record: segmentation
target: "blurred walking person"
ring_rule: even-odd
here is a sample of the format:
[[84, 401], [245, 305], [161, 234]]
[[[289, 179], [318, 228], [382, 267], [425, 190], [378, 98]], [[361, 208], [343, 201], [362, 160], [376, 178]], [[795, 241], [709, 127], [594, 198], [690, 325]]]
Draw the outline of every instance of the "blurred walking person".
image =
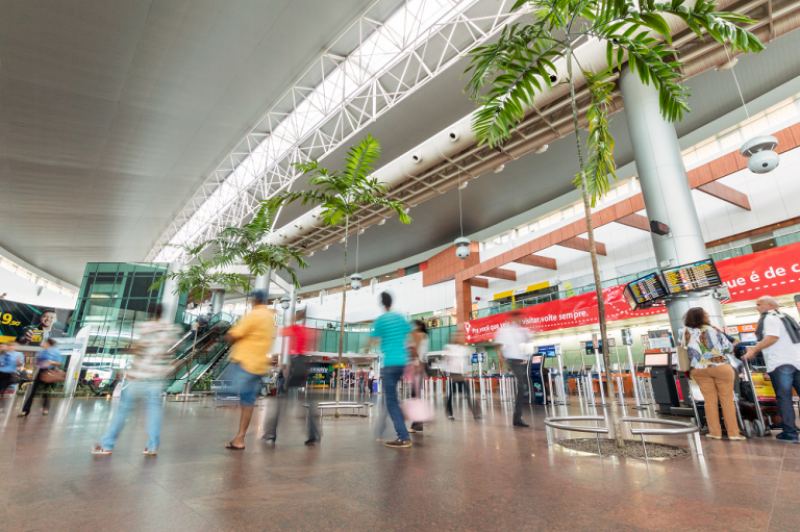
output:
[[63, 356], [56, 347], [56, 341], [49, 337], [41, 343], [43, 350], [38, 352], [35, 357], [35, 365], [39, 368], [32, 383], [30, 384], [31, 388], [28, 396], [18, 417], [28, 417], [36, 392], [42, 390], [43, 401], [42, 408], [42, 414], [46, 416], [49, 412], [48, 408], [49, 404], [49, 394], [53, 384], [43, 379], [47, 371], [52, 370], [63, 365]]
[[385, 312], [375, 322], [367, 348], [379, 343], [382, 360], [381, 367], [383, 372], [385, 405], [379, 420], [376, 433], [376, 439], [380, 440], [385, 429], [386, 416], [390, 416], [394, 425], [397, 435], [397, 439], [386, 443], [387, 448], [411, 448], [412, 444], [398, 400], [397, 385], [403, 377], [407, 358], [406, 344], [410, 331], [410, 326], [402, 315], [391, 310], [392, 298], [388, 292], [383, 292], [380, 296]]
[[253, 300], [252, 310], [239, 321], [225, 336], [225, 341], [233, 344], [229, 378], [235, 382], [239, 395], [241, 411], [238, 433], [225, 447], [230, 450], [245, 450], [244, 439], [251, 421], [255, 404], [261, 388], [261, 378], [268, 372], [269, 366], [267, 357], [273, 345], [275, 333], [275, 313], [265, 305], [267, 295], [262, 289], [249, 293]]
[[286, 407], [287, 401], [292, 400], [297, 396], [300, 388], [305, 388], [305, 401], [310, 406], [306, 409], [308, 436], [305, 445], [315, 445], [321, 442], [321, 431], [317, 421], [318, 411], [317, 405], [318, 401], [316, 396], [308, 386], [309, 361], [309, 355], [314, 344], [312, 330], [302, 325], [297, 324], [283, 328], [281, 335], [289, 338], [289, 362], [285, 378], [286, 388], [276, 399], [275, 407], [266, 424], [264, 440], [270, 442], [275, 442], [277, 437], [277, 430], [279, 418]]
[[468, 392], [466, 386], [466, 377], [472, 372], [472, 351], [465, 344], [465, 334], [461, 331], [455, 331], [451, 336], [451, 343], [445, 346], [445, 368], [448, 373], [450, 382], [445, 410], [448, 419], [454, 420], [452, 402], [453, 404], [453, 396], [458, 387], [463, 395], [464, 394], [473, 417], [476, 421], [481, 419], [481, 409], [475, 406], [474, 398]]
[[[424, 379], [428, 376], [427, 369], [427, 355], [429, 348], [429, 338], [427, 333], [427, 329], [423, 320], [419, 319], [414, 322], [414, 329], [411, 333], [411, 340], [410, 344], [411, 358], [410, 370], [411, 378], [411, 392], [412, 398], [421, 398]], [[415, 421], [410, 426], [409, 433], [423, 432], [423, 423]]]
[[108, 429], [97, 445], [92, 449], [92, 454], [111, 454], [120, 433], [130, 412], [140, 403], [145, 404], [147, 415], [148, 442], [142, 454], [147, 455], [156, 455], [159, 448], [163, 409], [162, 395], [165, 387], [165, 376], [175, 360], [169, 354], [169, 349], [179, 340], [182, 330], [175, 324], [162, 322], [163, 306], [155, 303], [150, 310], [151, 320], [136, 324], [132, 347], [133, 359], [131, 367], [126, 373], [127, 384], [121, 394], [119, 406]]
[[372, 394], [374, 389], [375, 373], [373, 367], [370, 367], [369, 370], [368, 379], [369, 393]]
[[517, 390], [515, 401], [513, 419], [513, 425], [519, 427], [528, 427], [529, 425], [522, 420], [522, 408], [523, 398], [526, 392], [530, 393], [529, 386], [529, 379], [527, 373], [527, 358], [524, 352], [523, 344], [533, 339], [533, 334], [521, 326], [522, 314], [519, 310], [511, 313], [509, 324], [500, 329], [496, 339], [498, 343], [502, 345], [502, 349], [498, 353], [501, 363], [505, 360], [509, 363], [517, 381]]
[[[20, 352], [16, 351], [17, 342], [10, 342], [7, 344], [0, 344], [0, 399], [3, 399], [5, 392], [8, 387], [16, 382], [15, 375], [24, 366], [24, 357]], [[2, 411], [3, 406], [0, 401], [0, 411]]]

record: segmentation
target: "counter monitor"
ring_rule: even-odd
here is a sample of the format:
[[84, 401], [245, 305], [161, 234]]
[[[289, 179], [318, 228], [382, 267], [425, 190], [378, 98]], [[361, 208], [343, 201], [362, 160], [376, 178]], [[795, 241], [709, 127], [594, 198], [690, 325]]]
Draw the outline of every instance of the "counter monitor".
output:
[[660, 276], [656, 273], [651, 273], [626, 285], [624, 292], [625, 299], [634, 311], [638, 307], [665, 297], [667, 293]]
[[662, 271], [668, 293], [673, 294], [688, 292], [719, 286], [722, 284], [720, 276], [712, 259], [709, 259]]

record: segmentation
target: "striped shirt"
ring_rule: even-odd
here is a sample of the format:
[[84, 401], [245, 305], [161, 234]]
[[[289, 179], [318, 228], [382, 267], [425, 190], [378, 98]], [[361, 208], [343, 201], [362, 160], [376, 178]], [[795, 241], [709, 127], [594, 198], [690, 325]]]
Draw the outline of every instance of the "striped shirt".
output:
[[405, 366], [407, 362], [407, 354], [406, 343], [408, 335], [411, 331], [409, 324], [400, 314], [392, 311], [388, 311], [379, 317], [375, 322], [371, 337], [381, 339], [381, 350], [383, 354], [382, 363], [383, 366]]
[[127, 372], [127, 378], [136, 381], [143, 381], [158, 380], [164, 377], [174, 358], [168, 354], [169, 349], [179, 341], [181, 329], [176, 325], [153, 320], [136, 324], [133, 346], [134, 355], [132, 365]]

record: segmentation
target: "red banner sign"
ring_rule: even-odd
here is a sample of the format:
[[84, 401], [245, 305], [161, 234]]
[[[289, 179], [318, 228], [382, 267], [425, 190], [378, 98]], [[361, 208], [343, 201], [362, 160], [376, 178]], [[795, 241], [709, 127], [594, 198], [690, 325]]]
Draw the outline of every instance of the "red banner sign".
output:
[[[596, 292], [592, 292], [559, 300], [523, 308], [518, 311], [522, 314], [522, 323], [524, 327], [536, 332], [562, 329], [599, 323]], [[624, 286], [616, 286], [603, 289], [603, 296], [606, 307], [606, 321], [615, 321], [634, 317], [665, 313], [666, 308], [654, 308], [643, 310], [632, 311], [623, 294]], [[493, 339], [499, 329], [505, 325], [508, 318], [508, 312], [475, 320], [465, 323], [465, 330], [468, 344]]]
[[777, 296], [800, 292], [800, 243], [797, 243], [718, 262], [717, 267], [721, 277], [730, 290], [732, 302], [755, 300], [763, 296]]
[[[730, 289], [732, 302], [752, 300], [765, 295], [776, 296], [800, 292], [800, 243], [721, 261], [716, 263], [722, 279]], [[563, 329], [599, 323], [596, 293], [592, 292], [520, 309], [523, 319], [523, 326], [535, 332]], [[666, 313], [666, 308], [655, 308], [632, 311], [623, 296], [624, 285], [603, 289], [603, 296], [606, 307], [607, 322], [616, 321], [641, 316]], [[491, 340], [495, 337], [498, 330], [506, 324], [508, 312], [470, 321], [464, 324], [468, 343]]]

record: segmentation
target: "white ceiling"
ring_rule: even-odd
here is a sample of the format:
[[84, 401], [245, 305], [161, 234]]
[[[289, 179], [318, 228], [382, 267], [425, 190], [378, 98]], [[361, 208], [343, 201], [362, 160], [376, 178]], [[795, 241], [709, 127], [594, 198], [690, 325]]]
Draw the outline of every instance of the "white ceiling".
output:
[[201, 1], [161, 0], [0, 0], [0, 180], [3, 197], [0, 213], [0, 246], [61, 279], [78, 284], [86, 261], [140, 261], [203, 180], [310, 62], [372, 2], [368, 0], [205, 0]]
[[[0, 0], [0, 164], [2, 197], [0, 246], [59, 278], [78, 285], [86, 261], [140, 261], [205, 178], [323, 49], [370, 4], [370, 0], [116, 0]], [[530, 155], [506, 166], [505, 172], [473, 182], [464, 192], [465, 234], [481, 231], [571, 190], [574, 144], [561, 140], [542, 156]], [[364, 130], [382, 140], [384, 164], [466, 115], [474, 106], [463, 93], [463, 61], [436, 78]], [[401, 227], [394, 218], [381, 227], [372, 227], [361, 237], [360, 264], [362, 271], [379, 267], [450, 242], [458, 233], [458, 209], [455, 194], [444, 194], [411, 211], [415, 223]], [[799, 32], [775, 40], [759, 57], [743, 57], [737, 68], [748, 101], [800, 74]], [[730, 75], [712, 71], [692, 79], [692, 113], [676, 128], [682, 136], [740, 106]], [[304, 285], [330, 280], [340, 273], [343, 248], [337, 245], [311, 258], [312, 268], [300, 274]], [[620, 166], [632, 160], [623, 111], [612, 119]], [[326, 156], [324, 165], [339, 166], [345, 148]], [[300, 214], [303, 209], [293, 206], [280, 215], [285, 222]]]

